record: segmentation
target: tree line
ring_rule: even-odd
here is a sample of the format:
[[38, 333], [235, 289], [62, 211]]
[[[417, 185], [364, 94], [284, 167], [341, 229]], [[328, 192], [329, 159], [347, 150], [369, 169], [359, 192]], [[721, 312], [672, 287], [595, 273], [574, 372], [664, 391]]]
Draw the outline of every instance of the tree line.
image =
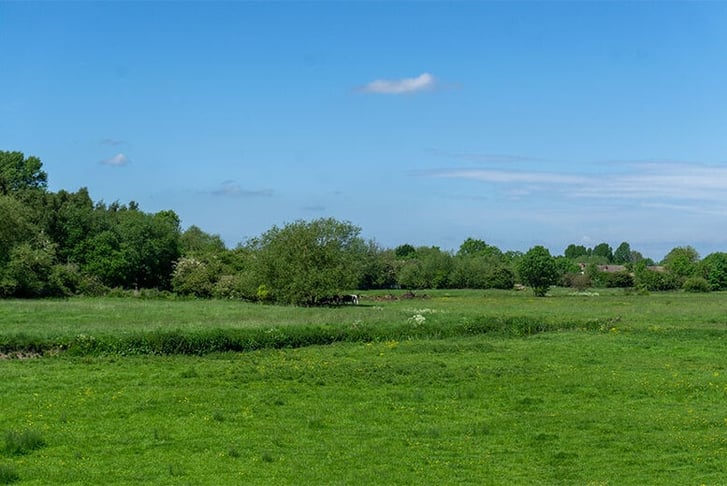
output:
[[200, 298], [230, 298], [311, 306], [352, 289], [490, 289], [511, 289], [517, 284], [527, 285], [538, 295], [544, 295], [551, 285], [564, 285], [584, 289], [592, 286], [633, 287], [644, 290], [684, 289], [698, 291], [727, 289], [727, 253], [713, 253], [702, 259], [692, 247], [675, 247], [658, 266], [623, 242], [614, 250], [605, 242], [589, 248], [571, 243], [562, 255], [554, 256], [540, 245], [526, 252], [504, 251], [479, 239], [467, 238], [455, 253], [432, 246], [401, 245], [393, 249], [381, 247], [376, 241], [362, 239], [360, 227], [331, 218], [295, 222], [273, 228], [229, 250], [220, 238], [193, 225], [183, 231], [175, 211], [143, 212], [133, 200], [129, 204], [93, 202], [87, 189], [52, 192], [47, 189], [47, 176], [39, 159], [16, 152], [0, 152], [0, 297], [49, 297], [156, 291]]

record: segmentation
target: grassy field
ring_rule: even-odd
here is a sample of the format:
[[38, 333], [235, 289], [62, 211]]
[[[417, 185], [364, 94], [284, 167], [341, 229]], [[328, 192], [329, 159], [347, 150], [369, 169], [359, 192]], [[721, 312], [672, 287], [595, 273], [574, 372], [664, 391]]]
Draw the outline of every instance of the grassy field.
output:
[[33, 359], [1, 359], [0, 483], [17, 480], [22, 484], [579, 484], [726, 484], [727, 476], [727, 294], [678, 294], [573, 296], [562, 290], [543, 300], [515, 292], [428, 292], [430, 298], [391, 302], [370, 297], [359, 306], [334, 309], [297, 309], [208, 301], [148, 301], [129, 299], [74, 299], [67, 301], [0, 301], [0, 336], [23, 334], [33, 338], [154, 332], [167, 327], [189, 332], [215, 328], [249, 328], [272, 334], [280, 326], [390, 326], [437, 329], [481, 318], [523, 317], [533, 321], [600, 322], [598, 329], [543, 332], [527, 336], [490, 333], [443, 338], [423, 337], [344, 342], [327, 345], [193, 356], [177, 355], [57, 354]]

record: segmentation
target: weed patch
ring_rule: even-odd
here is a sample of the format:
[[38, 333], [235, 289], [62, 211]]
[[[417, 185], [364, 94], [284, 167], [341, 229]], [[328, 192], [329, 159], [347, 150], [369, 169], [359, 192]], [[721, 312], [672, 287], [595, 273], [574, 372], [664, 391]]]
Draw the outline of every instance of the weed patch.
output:
[[0, 464], [0, 484], [11, 484], [20, 481], [20, 476], [12, 466], [3, 464]]
[[25, 429], [21, 431], [10, 430], [5, 432], [5, 453], [12, 455], [24, 455], [41, 448], [45, 446], [45, 441], [39, 431], [32, 429]]

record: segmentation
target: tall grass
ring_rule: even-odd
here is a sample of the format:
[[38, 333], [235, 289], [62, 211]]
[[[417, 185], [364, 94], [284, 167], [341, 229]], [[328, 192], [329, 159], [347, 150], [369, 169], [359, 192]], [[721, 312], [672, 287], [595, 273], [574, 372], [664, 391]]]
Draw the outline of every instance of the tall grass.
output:
[[547, 321], [530, 317], [482, 317], [457, 319], [453, 322], [445, 320], [416, 323], [407, 322], [396, 324], [370, 324], [356, 323], [348, 325], [323, 324], [319, 325], [284, 325], [266, 328], [253, 327], [241, 328], [184, 330], [178, 329], [114, 334], [80, 335], [57, 339], [30, 336], [22, 334], [0, 336], [0, 353], [50, 353], [65, 352], [75, 356], [101, 354], [137, 355], [143, 354], [162, 355], [184, 354], [195, 355], [232, 351], [238, 352], [269, 348], [296, 348], [314, 345], [324, 345], [342, 342], [368, 342], [409, 339], [440, 339], [485, 334], [523, 336], [558, 330], [604, 330], [609, 322], [595, 319], [584, 321]]

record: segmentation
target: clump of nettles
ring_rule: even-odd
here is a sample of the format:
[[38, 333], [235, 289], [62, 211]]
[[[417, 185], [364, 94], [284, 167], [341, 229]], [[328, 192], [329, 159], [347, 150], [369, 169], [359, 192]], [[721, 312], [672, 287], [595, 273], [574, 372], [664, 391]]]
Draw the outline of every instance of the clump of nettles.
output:
[[5, 465], [0, 464], [0, 484], [11, 484], [16, 482], [20, 480], [19, 474], [11, 466]]
[[26, 429], [22, 431], [16, 431], [12, 430], [5, 433], [5, 453], [12, 455], [23, 455], [45, 446], [45, 441], [39, 431], [31, 429]]

